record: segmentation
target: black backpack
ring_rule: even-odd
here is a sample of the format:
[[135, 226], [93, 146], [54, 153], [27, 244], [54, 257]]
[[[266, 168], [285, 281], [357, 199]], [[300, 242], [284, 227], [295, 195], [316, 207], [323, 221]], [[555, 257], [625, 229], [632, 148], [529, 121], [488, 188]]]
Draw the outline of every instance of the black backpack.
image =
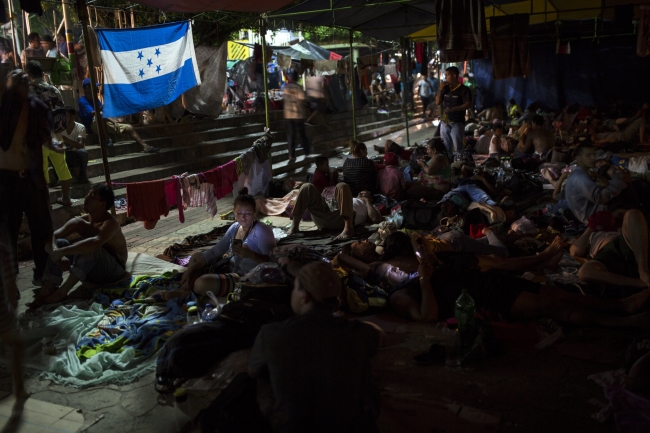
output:
[[437, 204], [432, 202], [422, 202], [418, 200], [410, 200], [401, 206], [403, 218], [407, 229], [432, 230], [436, 225], [436, 219], [441, 207]]

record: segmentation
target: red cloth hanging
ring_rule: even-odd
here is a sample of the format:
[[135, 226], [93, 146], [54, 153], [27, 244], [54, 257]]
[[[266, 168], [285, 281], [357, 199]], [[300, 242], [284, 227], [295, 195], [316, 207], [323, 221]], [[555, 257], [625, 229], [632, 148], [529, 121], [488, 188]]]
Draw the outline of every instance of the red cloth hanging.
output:
[[161, 180], [132, 183], [126, 184], [127, 196], [127, 217], [132, 217], [137, 221], [144, 221], [144, 228], [149, 230], [154, 228], [161, 216], [167, 216], [169, 211], [165, 190], [165, 181]]
[[208, 182], [214, 185], [215, 198], [220, 199], [233, 191], [233, 184], [237, 181], [238, 177], [236, 170], [237, 165], [235, 161], [230, 161], [229, 163], [203, 173], [207, 182]]
[[415, 54], [417, 62], [418, 63], [422, 64], [425, 56], [425, 52], [426, 46], [424, 43], [420, 42], [416, 42], [415, 47]]

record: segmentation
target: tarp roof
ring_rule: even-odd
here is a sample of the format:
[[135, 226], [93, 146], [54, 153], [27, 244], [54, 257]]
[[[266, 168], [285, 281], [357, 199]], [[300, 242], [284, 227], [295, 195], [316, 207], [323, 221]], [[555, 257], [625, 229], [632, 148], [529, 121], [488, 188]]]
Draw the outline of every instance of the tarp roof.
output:
[[431, 0], [308, 0], [300, 4], [269, 16], [271, 18], [285, 18], [322, 26], [337, 26], [360, 31], [369, 36], [384, 40], [394, 40], [430, 26], [435, 20], [435, 1]]
[[272, 11], [279, 9], [290, 4], [294, 0], [196, 0], [137, 0], [138, 4], [149, 6], [163, 11], [193, 13], [211, 11], [215, 10], [237, 12], [260, 13]]
[[[289, 56], [295, 60], [305, 59], [308, 60], [332, 60], [332, 52], [306, 40], [303, 40], [295, 44], [288, 46], [267, 46], [276, 54], [281, 54]], [[251, 48], [255, 45], [248, 43], [236, 42]], [[333, 53], [339, 58], [341, 57]]]
[[[578, 20], [599, 17], [603, 14], [603, 18], [610, 19], [614, 18], [614, 7], [618, 5], [626, 5], [647, 3], [647, 0], [594, 0], [485, 0], [485, 6], [486, 26], [489, 32], [490, 17], [517, 14], [530, 14], [529, 24], [536, 24], [558, 20]], [[409, 38], [417, 40], [436, 40], [436, 24], [428, 27], [408, 35]]]

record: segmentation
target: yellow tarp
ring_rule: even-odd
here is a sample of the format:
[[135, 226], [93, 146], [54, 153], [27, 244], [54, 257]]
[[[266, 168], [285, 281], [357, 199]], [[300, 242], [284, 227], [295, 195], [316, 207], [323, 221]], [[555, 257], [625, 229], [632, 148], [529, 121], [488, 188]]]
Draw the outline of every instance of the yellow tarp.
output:
[[[525, 13], [530, 14], [530, 24], [536, 24], [558, 20], [574, 20], [590, 18], [601, 16], [603, 3], [599, 0], [531, 0], [506, 4], [485, 6], [485, 14], [486, 18], [497, 16]], [[408, 38], [421, 41], [430, 40], [436, 40], [436, 24], [407, 36]], [[627, 0], [623, 1], [613, 0], [605, 0], [605, 7], [611, 9], [605, 9], [604, 14], [605, 19], [613, 19], [613, 11], [611, 7], [617, 4], [644, 3], [648, 0]], [[486, 19], [486, 25], [489, 33], [490, 20]]]
[[[247, 60], [250, 56], [248, 47], [233, 41], [228, 41], [228, 60]], [[247, 42], [246, 40], [242, 42]]]

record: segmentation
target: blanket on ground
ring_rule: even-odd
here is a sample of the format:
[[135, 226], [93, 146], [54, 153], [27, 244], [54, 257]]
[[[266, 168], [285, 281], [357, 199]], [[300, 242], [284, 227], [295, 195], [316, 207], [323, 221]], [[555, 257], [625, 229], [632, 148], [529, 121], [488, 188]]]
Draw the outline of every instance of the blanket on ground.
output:
[[[150, 304], [151, 296], [159, 292], [178, 289], [181, 277], [174, 266], [151, 257], [140, 255], [139, 260], [147, 262], [146, 269], [174, 269], [174, 271], [155, 276], [137, 275], [113, 285], [95, 288], [90, 301], [78, 301], [73, 304], [46, 306], [19, 316], [19, 323], [26, 346], [25, 367], [38, 373], [42, 378], [49, 379], [59, 384], [81, 388], [108, 383], [127, 384], [154, 370], [156, 361], [153, 356], [172, 335], [186, 324], [186, 317], [181, 308], [182, 304], [195, 298], [177, 299], [164, 303]], [[47, 354], [43, 347], [53, 344], [56, 354]], [[134, 264], [131, 269], [137, 273], [140, 265]]]

